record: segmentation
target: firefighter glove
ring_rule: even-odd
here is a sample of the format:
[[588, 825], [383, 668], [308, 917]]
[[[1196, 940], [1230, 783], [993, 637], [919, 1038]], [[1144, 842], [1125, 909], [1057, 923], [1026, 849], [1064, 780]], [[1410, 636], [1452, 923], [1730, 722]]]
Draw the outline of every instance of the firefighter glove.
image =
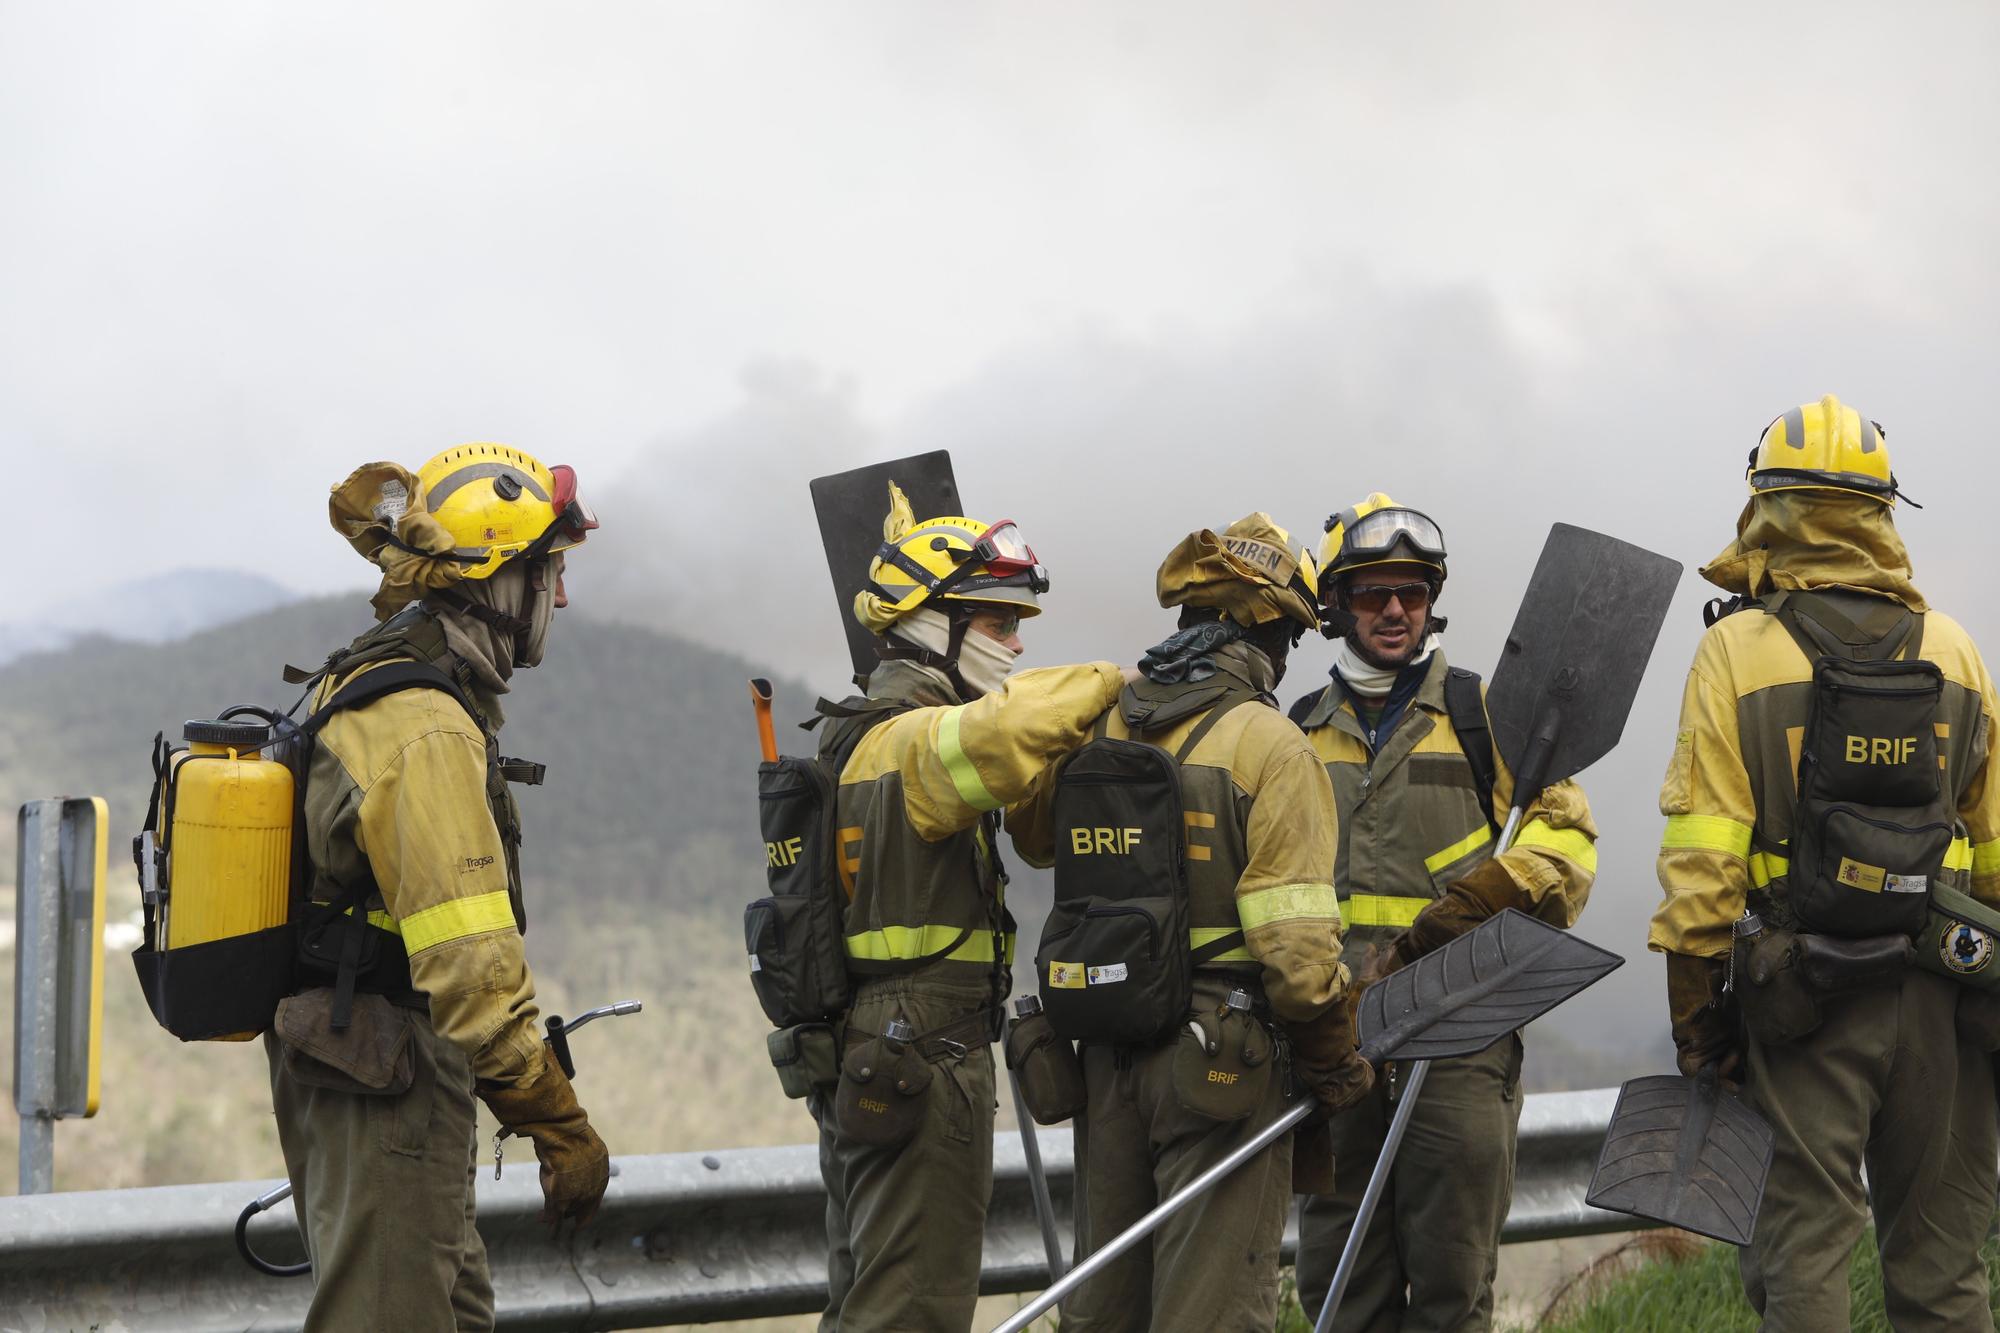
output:
[[1668, 1000], [1678, 1068], [1683, 1075], [1694, 1078], [1704, 1066], [1713, 1063], [1724, 1082], [1741, 1082], [1743, 1057], [1733, 1001], [1726, 991], [1728, 961], [1722, 957], [1697, 957], [1669, 952], [1666, 956]]
[[1507, 907], [1520, 905], [1521, 888], [1498, 859], [1488, 858], [1446, 889], [1445, 893], [1425, 907], [1392, 945], [1400, 967], [1459, 938]]
[[1355, 1007], [1360, 988], [1351, 986], [1347, 993], [1316, 1018], [1308, 1022], [1288, 1025], [1296, 1073], [1329, 1112], [1352, 1106], [1370, 1092], [1375, 1080], [1375, 1069], [1357, 1050], [1354, 1023]]
[[531, 1138], [540, 1164], [540, 1181], [544, 1197], [541, 1221], [553, 1223], [572, 1218], [578, 1225], [587, 1224], [596, 1213], [608, 1185], [610, 1160], [607, 1148], [592, 1127], [567, 1077], [553, 1058], [547, 1058], [539, 1074], [523, 1085], [483, 1084], [479, 1091], [500, 1124], [509, 1132]]

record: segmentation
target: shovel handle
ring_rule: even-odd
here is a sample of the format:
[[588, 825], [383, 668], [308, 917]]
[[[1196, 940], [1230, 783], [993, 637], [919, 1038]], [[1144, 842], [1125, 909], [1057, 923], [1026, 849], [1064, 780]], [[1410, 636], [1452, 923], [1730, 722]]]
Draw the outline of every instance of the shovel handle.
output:
[[772, 719], [772, 684], [767, 678], [749, 678], [749, 690], [757, 721], [762, 761], [773, 763], [779, 758]]

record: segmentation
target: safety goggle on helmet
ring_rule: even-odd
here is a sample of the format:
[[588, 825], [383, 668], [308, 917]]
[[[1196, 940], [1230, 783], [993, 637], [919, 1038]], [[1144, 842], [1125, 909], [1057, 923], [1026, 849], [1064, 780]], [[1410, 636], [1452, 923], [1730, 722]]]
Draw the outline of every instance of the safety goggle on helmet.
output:
[[986, 526], [966, 518], [942, 517], [922, 522], [896, 542], [884, 542], [877, 552], [870, 579], [900, 613], [935, 600], [1011, 604], [1029, 616], [1038, 613], [1037, 595], [1049, 590], [1048, 574], [1012, 519]]
[[1407, 548], [1406, 558], [1442, 567], [1448, 555], [1440, 527], [1422, 512], [1402, 507], [1382, 507], [1360, 514], [1358, 505], [1328, 517], [1326, 532], [1339, 535], [1338, 546], [1323, 563], [1327, 574], [1343, 572], [1363, 565], [1389, 562], [1397, 557], [1398, 548]]

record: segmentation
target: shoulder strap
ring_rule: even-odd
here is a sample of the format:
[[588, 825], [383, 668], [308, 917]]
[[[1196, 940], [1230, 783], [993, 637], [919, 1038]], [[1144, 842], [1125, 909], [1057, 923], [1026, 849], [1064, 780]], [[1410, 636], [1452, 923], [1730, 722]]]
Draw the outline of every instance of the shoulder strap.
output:
[[1792, 592], [1773, 599], [1767, 610], [1777, 618], [1810, 661], [1828, 655], [1853, 661], [1872, 662], [1891, 660], [1907, 647], [1907, 657], [1914, 661], [1922, 644], [1922, 616], [1905, 609], [1885, 633], [1873, 639], [1830, 598], [1809, 593]]
[[1474, 787], [1480, 799], [1482, 812], [1489, 826], [1493, 825], [1493, 797], [1497, 768], [1489, 718], [1484, 705], [1479, 674], [1468, 668], [1449, 667], [1444, 684], [1444, 694], [1448, 715], [1472, 773]]
[[478, 717], [477, 712], [452, 678], [427, 662], [402, 661], [389, 663], [371, 670], [341, 686], [308, 718], [301, 728], [307, 735], [315, 735], [335, 713], [360, 706], [391, 694], [418, 688], [436, 689], [450, 696], [465, 709], [469, 717]]
[[1287, 713], [1288, 718], [1295, 724], [1303, 727], [1305, 720], [1311, 713], [1324, 693], [1324, 686], [1321, 690], [1310, 692], [1295, 701]]
[[1239, 705], [1250, 702], [1259, 696], [1250, 693], [1232, 692], [1216, 703], [1194, 727], [1174, 753], [1173, 757], [1177, 765], [1183, 763], [1201, 741], [1223, 716]]

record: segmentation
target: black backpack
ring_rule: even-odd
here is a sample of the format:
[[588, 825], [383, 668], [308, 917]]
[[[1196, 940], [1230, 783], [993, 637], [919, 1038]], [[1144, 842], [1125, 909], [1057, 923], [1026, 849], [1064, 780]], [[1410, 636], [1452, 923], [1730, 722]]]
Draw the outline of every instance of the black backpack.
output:
[[767, 856], [767, 893], [745, 908], [744, 929], [752, 984], [767, 1017], [778, 1028], [832, 1021], [844, 1014], [852, 997], [843, 937], [847, 892], [840, 879], [836, 795], [840, 773], [860, 741], [875, 727], [913, 706], [905, 702], [852, 699], [838, 705], [819, 700], [819, 717], [836, 719], [814, 757], [785, 757], [760, 763], [758, 771], [759, 819]]
[[1789, 903], [1800, 925], [1811, 931], [1851, 938], [1891, 934], [1912, 935], [1925, 926], [1931, 895], [1954, 835], [1957, 802], [1943, 771], [1935, 725], [1943, 691], [1943, 672], [1920, 656], [1923, 617], [1903, 608], [1883, 632], [1871, 633], [1846, 611], [1880, 610], [1881, 599], [1854, 594], [1783, 592], [1764, 600], [1763, 611], [1776, 617], [1813, 664], [1811, 703], [1800, 751], [1787, 883]]
[[1173, 1032], [1188, 1015], [1194, 969], [1244, 943], [1240, 929], [1193, 949], [1190, 944], [1190, 894], [1179, 764], [1227, 711], [1257, 696], [1238, 694], [1216, 703], [1174, 754], [1142, 741], [1106, 737], [1102, 718], [1095, 737], [1073, 753], [1058, 773], [1052, 802], [1055, 829], [1054, 902], [1040, 939], [1035, 961], [1043, 1007], [1057, 1034], [1068, 1040], [1141, 1045], [1155, 1044]]

